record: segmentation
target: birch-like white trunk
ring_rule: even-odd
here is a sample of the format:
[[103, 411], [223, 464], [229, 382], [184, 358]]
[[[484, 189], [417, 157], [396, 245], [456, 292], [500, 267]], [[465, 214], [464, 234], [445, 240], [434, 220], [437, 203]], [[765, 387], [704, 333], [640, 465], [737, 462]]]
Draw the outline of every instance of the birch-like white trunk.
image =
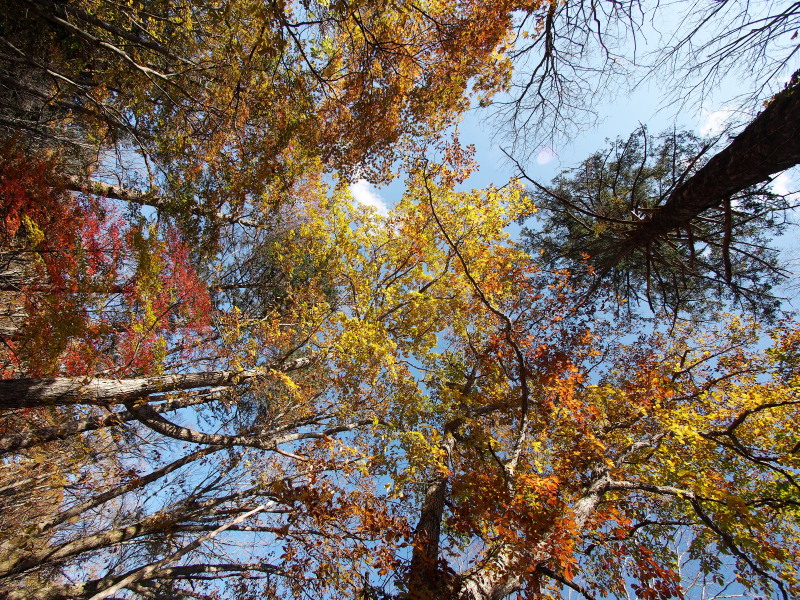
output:
[[[125, 379], [79, 377], [69, 378], [27, 378], [0, 380], [0, 410], [5, 410], [81, 404], [98, 404], [103, 405], [143, 397], [151, 394], [209, 387], [221, 387], [234, 385], [262, 377], [266, 371], [260, 369], [239, 371], [229, 371], [225, 370]], [[285, 372], [296, 370], [309, 365], [313, 359], [304, 357], [278, 365], [273, 369]]]

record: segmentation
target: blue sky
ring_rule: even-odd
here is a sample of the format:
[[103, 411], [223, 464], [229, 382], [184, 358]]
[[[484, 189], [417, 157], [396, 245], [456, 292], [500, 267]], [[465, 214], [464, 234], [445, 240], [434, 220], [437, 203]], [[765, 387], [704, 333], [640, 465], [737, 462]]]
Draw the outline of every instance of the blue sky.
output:
[[[601, 116], [598, 124], [576, 134], [572, 140], [539, 145], [525, 164], [527, 174], [543, 183], [547, 183], [561, 171], [576, 165], [591, 153], [605, 146], [605, 140], [628, 136], [641, 125], [646, 125], [651, 132], [656, 133], [674, 128], [692, 130], [701, 135], [714, 136], [720, 134], [728, 121], [747, 121], [749, 116], [733, 108], [733, 103], [722, 101], [715, 105], [677, 112], [669, 107], [662, 108], [663, 98], [661, 92], [643, 87], [631, 94], [624, 93], [597, 108]], [[496, 134], [497, 128], [488, 109], [474, 109], [467, 114], [460, 127], [460, 139], [463, 144], [474, 144], [477, 150], [476, 159], [481, 168], [467, 181], [471, 188], [482, 188], [492, 184], [500, 186], [515, 174], [515, 170], [501, 150], [508, 142]], [[358, 202], [376, 209], [380, 214], [384, 214], [398, 199], [403, 190], [402, 181], [396, 181], [386, 188], [379, 188], [362, 179], [351, 185], [351, 193]], [[798, 186], [797, 172], [788, 171], [775, 180], [776, 191], [783, 193], [795, 190]]]
[[[736, 133], [755, 116], [756, 111], [741, 110], [741, 99], [764, 79], [764, 72], [749, 72], [745, 69], [729, 72], [717, 82], [703, 88], [703, 96], [688, 90], [682, 95], [683, 86], [691, 87], [691, 80], [682, 80], [680, 74], [672, 72], [670, 77], [652, 75], [629, 92], [629, 79], [610, 80], [620, 90], [608, 89], [598, 93], [600, 102], [592, 107], [597, 113], [597, 123], [575, 132], [569, 140], [552, 142], [530, 149], [528, 160], [522, 161], [528, 175], [546, 184], [561, 171], [576, 165], [589, 154], [605, 146], [605, 140], [626, 137], [643, 124], [654, 134], [671, 129], [692, 130], [704, 136], [716, 136], [723, 132], [726, 124], [733, 124], [731, 132]], [[467, 113], [459, 128], [461, 143], [476, 145], [479, 170], [468, 181], [469, 188], [483, 188], [490, 184], [503, 185], [516, 172], [499, 148], [511, 145], [496, 133], [500, 127], [492, 117], [492, 108], [475, 108]], [[358, 202], [373, 207], [383, 215], [403, 192], [402, 182], [398, 181], [380, 190], [363, 179], [351, 185], [351, 191]], [[639, 41], [659, 40], [636, 51], [640, 55], [657, 50], [656, 46], [675, 40], [671, 36], [688, 24], [679, 22], [684, 17], [667, 12], [658, 17], [665, 21], [659, 25], [666, 37], [655, 31], [653, 24], [643, 20], [644, 31]], [[797, 168], [779, 176], [775, 183], [775, 190], [782, 193], [796, 190], [800, 185], [800, 175]], [[795, 60], [778, 76], [770, 79], [770, 87], [773, 91], [781, 88], [799, 61]], [[765, 3], [760, 7], [750, 9], [754, 13], [772, 3]], [[761, 97], [769, 97], [768, 90]]]

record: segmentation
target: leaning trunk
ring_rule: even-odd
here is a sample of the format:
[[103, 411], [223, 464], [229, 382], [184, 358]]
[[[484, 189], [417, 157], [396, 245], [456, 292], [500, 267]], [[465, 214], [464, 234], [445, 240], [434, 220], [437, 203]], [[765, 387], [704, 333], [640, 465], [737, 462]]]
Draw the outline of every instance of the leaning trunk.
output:
[[774, 174], [800, 164], [800, 136], [797, 131], [800, 120], [800, 82], [781, 92], [726, 148], [711, 158], [707, 164], [672, 192], [663, 206], [653, 212], [651, 218], [640, 223], [631, 231], [610, 264], [604, 265], [606, 269], [610, 268], [630, 252], [646, 247], [649, 242], [685, 226], [707, 209], [721, 206], [728, 198], [752, 186], [767, 180]]
[[[241, 371], [215, 371], [125, 379], [87, 378], [28, 378], [0, 380], [0, 410], [22, 409], [81, 404], [105, 405], [143, 397], [152, 394], [208, 387], [231, 386], [262, 377], [265, 371], [260, 369]], [[311, 363], [311, 358], [301, 358], [272, 367], [272, 369], [286, 372], [303, 368]]]

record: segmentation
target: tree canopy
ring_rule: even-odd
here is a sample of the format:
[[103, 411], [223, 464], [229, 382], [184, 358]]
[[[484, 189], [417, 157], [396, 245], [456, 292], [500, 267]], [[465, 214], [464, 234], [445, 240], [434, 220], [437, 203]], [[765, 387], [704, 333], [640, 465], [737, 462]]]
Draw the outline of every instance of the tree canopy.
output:
[[[524, 144], [528, 126], [569, 128], [575, 97], [590, 76], [612, 77], [627, 35], [642, 36], [641, 19], [659, 9], [638, 2], [322, 1], [317, 2], [21, 1], [0, 12], [0, 597], [17, 600], [326, 598], [496, 600], [504, 598], [794, 598], [800, 596], [800, 433], [800, 324], [772, 290], [787, 274], [785, 259], [770, 240], [790, 226], [793, 196], [770, 190], [770, 176], [797, 163], [797, 80], [791, 79], [736, 138], [714, 142], [683, 131], [654, 136], [644, 128], [610, 143], [546, 186], [526, 176]], [[774, 41], [797, 25], [798, 7], [773, 3], [761, 13], [731, 1], [693, 5], [654, 65], [693, 44], [701, 50], [686, 69], [717, 69], [742, 56], [761, 56], [778, 73], [793, 68], [791, 52], [778, 54]], [[489, 111], [512, 107], [520, 177], [487, 189], [468, 189], [475, 151], [459, 143], [457, 123], [475, 105]], [[401, 178], [405, 189], [386, 217], [354, 201], [348, 183], [362, 176], [378, 183]], [[712, 38], [703, 37], [717, 15], [736, 13], [736, 25], [721, 20]], [[587, 52], [591, 41], [601, 46], [599, 66]], [[509, 233], [525, 221], [521, 240]]]

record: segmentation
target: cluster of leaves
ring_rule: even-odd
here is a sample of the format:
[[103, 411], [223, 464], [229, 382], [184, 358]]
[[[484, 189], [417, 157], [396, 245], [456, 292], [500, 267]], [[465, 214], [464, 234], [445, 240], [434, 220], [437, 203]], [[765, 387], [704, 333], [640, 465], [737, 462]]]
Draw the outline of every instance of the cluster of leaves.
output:
[[[788, 208], [787, 199], [747, 185], [723, 205], [671, 200], [701, 169], [704, 142], [680, 133], [653, 140], [643, 130], [546, 187], [527, 192], [517, 179], [500, 188], [462, 189], [475, 165], [470, 151], [442, 134], [477, 95], [482, 102], [509, 84], [512, 34], [520, 18], [553, 54], [553, 21], [574, 3], [446, 1], [404, 2], [132, 2], [23, 0], [0, 19], [0, 126], [25, 134], [0, 156], [0, 250], [2, 254], [4, 370], [0, 386], [0, 596], [14, 600], [77, 598], [344, 598], [493, 600], [514, 595], [540, 600], [576, 594], [661, 599], [740, 593], [787, 599], [800, 595], [798, 515], [800, 326], [790, 317], [779, 320], [768, 289], [778, 260], [763, 240], [782, 226], [773, 216]], [[356, 204], [346, 178], [357, 173], [386, 181], [396, 158], [404, 158], [405, 192], [387, 217]], [[621, 318], [619, 296], [707, 317], [666, 324]], [[777, 318], [763, 333], [757, 320], [710, 312], [732, 298]], [[545, 227], [516, 244], [507, 228], [537, 211], [549, 211]], [[692, 217], [649, 233], [643, 229], [666, 209]], [[796, 110], [782, 98], [775, 122], [783, 123]], [[608, 277], [613, 294], [598, 294], [598, 276]], [[86, 170], [87, 148], [103, 151]]]
[[685, 225], [629, 250], [627, 243], [644, 221], [661, 209], [669, 196], [705, 165], [713, 143], [684, 131], [652, 136], [643, 128], [585, 159], [580, 165], [561, 174], [548, 186], [535, 186], [530, 192], [540, 209], [541, 226], [524, 230], [523, 241], [532, 252], [541, 249], [543, 261], [556, 268], [585, 263], [586, 268], [575, 273], [586, 286], [601, 280], [611, 294], [633, 305], [645, 302], [654, 313], [664, 310], [698, 316], [715, 312], [730, 302], [765, 318], [775, 318], [781, 301], [772, 294], [773, 286], [784, 279], [778, 251], [769, 243], [787, 227], [786, 214], [794, 206], [789, 196], [773, 192], [768, 181], [740, 191]]
[[221, 3], [143, 1], [124, 6], [109, 1], [56, 2], [34, 0], [8, 5], [0, 25], [5, 45], [0, 57], [0, 103], [5, 128], [38, 135], [40, 145], [71, 140], [83, 162], [92, 161], [91, 148], [116, 147], [119, 165], [115, 176], [147, 193], [163, 192], [172, 213], [208, 217], [223, 207], [235, 214], [276, 206], [286, 199], [288, 189], [321, 159], [327, 167], [384, 181], [392, 177], [390, 166], [411, 141], [444, 131], [468, 105], [470, 94], [489, 96], [506, 86], [511, 66], [506, 55], [514, 10], [537, 10], [540, 1], [466, 2], [311, 2], [293, 3], [232, 0]]
[[[736, 563], [738, 586], [791, 596], [796, 590], [796, 436], [780, 424], [796, 419], [797, 327], [787, 321], [777, 331], [774, 351], [752, 351], [756, 325], [729, 319], [719, 332], [708, 332], [697, 325], [624, 343], [625, 328], [604, 318], [600, 307], [576, 306], [568, 272], [548, 269], [511, 241], [503, 228], [534, 209], [520, 185], [465, 193], [454, 190], [471, 169], [469, 152], [448, 147], [441, 163], [421, 162], [410, 172], [405, 195], [387, 219], [354, 204], [344, 184], [322, 184], [293, 209], [303, 210], [272, 266], [303, 266], [300, 275], [286, 278], [286, 302], [260, 306], [217, 304], [214, 354], [194, 363], [118, 369], [118, 379], [70, 379], [67, 362], [51, 381], [9, 380], [3, 393], [51, 418], [25, 423], [20, 409], [6, 411], [1, 442], [20, 465], [31, 465], [43, 443], [73, 460], [60, 474], [39, 474], [55, 493], [12, 513], [26, 525], [3, 542], [4, 593], [13, 598], [101, 597], [123, 587], [142, 598], [151, 593], [187, 595], [211, 573], [229, 574], [207, 591], [278, 596], [384, 594], [427, 597], [520, 592], [537, 599], [566, 584], [591, 595], [607, 589], [621, 596], [632, 584], [641, 597], [666, 598], [682, 595], [680, 550], [709, 577], [728, 577], [727, 556]], [[170, 301], [156, 292], [191, 290], [179, 238], [138, 227], [125, 248], [136, 305], [129, 314], [150, 322]], [[162, 324], [165, 344], [190, 344], [199, 331], [177, 311]], [[671, 545], [680, 531], [687, 548]]]
[[11, 269], [4, 291], [15, 306], [27, 316], [23, 327], [16, 328], [8, 341], [7, 376], [21, 372], [37, 376], [54, 374], [77, 375], [111, 371], [119, 375], [157, 372], [169, 339], [179, 330], [186, 336], [208, 334], [210, 311], [210, 293], [192, 265], [187, 246], [175, 229], [160, 232], [154, 224], [126, 219], [120, 209], [101, 198], [84, 195], [74, 196], [65, 190], [56, 170], [61, 166], [53, 159], [25, 157], [17, 147], [6, 147], [0, 173], [4, 203], [3, 225], [4, 257]]

